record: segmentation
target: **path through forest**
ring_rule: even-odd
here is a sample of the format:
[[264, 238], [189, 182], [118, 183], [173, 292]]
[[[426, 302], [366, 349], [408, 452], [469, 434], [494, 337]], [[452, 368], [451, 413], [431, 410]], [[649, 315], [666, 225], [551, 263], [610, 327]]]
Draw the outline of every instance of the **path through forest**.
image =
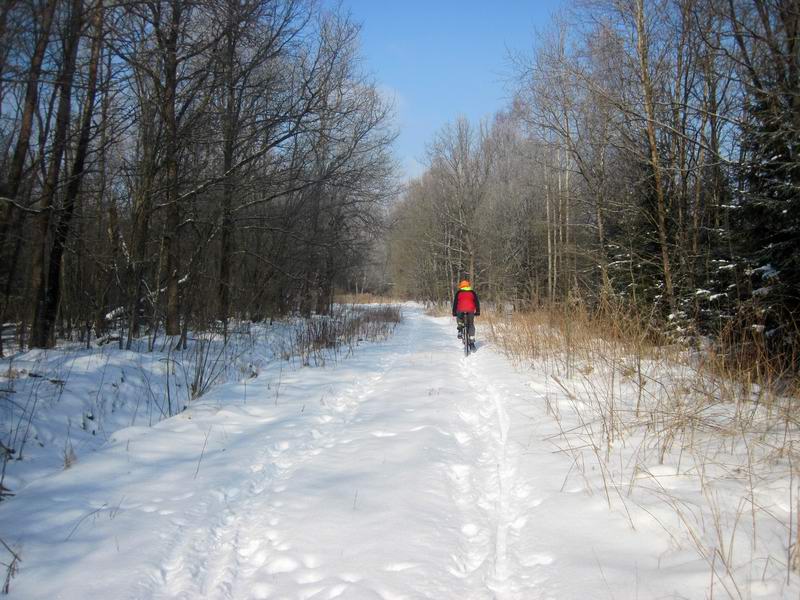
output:
[[150, 429], [132, 428], [116, 432], [110, 445], [58, 475], [35, 482], [14, 499], [0, 505], [0, 522], [5, 538], [21, 542], [21, 571], [11, 584], [12, 598], [210, 598], [375, 599], [426, 598], [491, 599], [650, 598], [692, 588], [691, 573], [657, 563], [663, 534], [632, 529], [623, 515], [609, 511], [604, 498], [588, 495], [576, 470], [553, 443], [559, 429], [545, 409], [545, 395], [558, 402], [556, 387], [532, 372], [518, 372], [485, 342], [468, 358], [463, 357], [451, 320], [426, 316], [419, 307], [410, 307], [391, 340], [359, 348], [354, 355], [333, 366], [292, 369], [278, 362], [249, 382], [222, 386], [189, 410]]

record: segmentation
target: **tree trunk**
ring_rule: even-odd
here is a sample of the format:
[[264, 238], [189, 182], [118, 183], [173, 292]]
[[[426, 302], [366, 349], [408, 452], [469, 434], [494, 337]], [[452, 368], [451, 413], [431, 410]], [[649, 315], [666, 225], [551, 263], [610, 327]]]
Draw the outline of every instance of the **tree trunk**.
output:
[[551, 239], [552, 219], [551, 214], [551, 200], [550, 187], [549, 183], [545, 183], [545, 198], [546, 220], [547, 252], [548, 276], [547, 274], [548, 286], [548, 301], [553, 303], [554, 299], [555, 264], [553, 242]]
[[50, 32], [55, 10], [58, 0], [49, 0], [41, 16], [41, 33], [37, 39], [28, 74], [25, 97], [16, 144], [9, 171], [7, 187], [7, 194], [15, 200], [20, 187], [25, 162], [28, 153], [34, 117], [38, 102], [38, 94], [43, 61], [50, 36]]
[[38, 207], [43, 211], [36, 217], [32, 243], [31, 278], [32, 297], [34, 302], [30, 346], [43, 348], [48, 346], [50, 329], [44, 323], [46, 282], [45, 277], [45, 252], [52, 211], [60, 177], [62, 159], [65, 151], [71, 111], [71, 98], [82, 20], [82, 0], [72, 0], [69, 21], [69, 27], [64, 49], [64, 60], [58, 82], [59, 100], [50, 163]]
[[54, 325], [61, 297], [62, 258], [85, 171], [85, 162], [89, 147], [92, 119], [97, 86], [98, 69], [103, 41], [103, 0], [98, 0], [94, 9], [93, 22], [93, 39], [89, 64], [86, 94], [81, 118], [79, 139], [65, 195], [62, 215], [57, 225], [50, 253], [47, 284], [39, 327], [40, 340], [52, 340]]
[[171, 19], [168, 33], [164, 47], [165, 69], [165, 79], [163, 105], [162, 109], [166, 133], [166, 151], [165, 162], [167, 218], [164, 240], [166, 255], [166, 274], [167, 279], [165, 333], [171, 336], [180, 335], [180, 294], [179, 289], [180, 263], [179, 244], [180, 208], [178, 196], [178, 180], [179, 176], [178, 163], [178, 125], [176, 111], [177, 77], [177, 47], [182, 15], [182, 0], [171, 0]]
[[667, 210], [662, 171], [658, 150], [655, 127], [656, 118], [653, 85], [650, 77], [649, 50], [649, 42], [644, 7], [644, 0], [636, 0], [636, 25], [638, 36], [637, 42], [640, 66], [640, 73], [643, 92], [647, 124], [647, 135], [657, 203], [657, 227], [666, 297], [670, 310], [673, 314], [676, 308], [669, 254], [669, 247], [667, 231]]
[[[56, 5], [58, 0], [49, 0], [41, 16], [41, 33], [37, 39], [29, 70], [24, 101], [16, 144], [8, 173], [5, 193], [13, 200], [19, 202], [18, 196], [20, 191], [25, 163], [29, 150], [34, 116], [38, 105], [39, 87], [43, 61], [50, 36], [50, 32]], [[0, 206], [0, 257], [5, 256], [5, 247], [9, 229], [12, 221], [16, 221], [13, 217], [14, 213], [13, 206], [7, 202]], [[16, 259], [7, 263], [7, 272], [3, 273], [8, 286], [13, 278], [16, 268]], [[6, 8], [10, 8], [10, 2]]]
[[227, 3], [227, 24], [225, 38], [225, 62], [224, 66], [225, 92], [225, 101], [223, 129], [223, 172], [225, 178], [223, 184], [221, 235], [221, 250], [218, 293], [219, 319], [223, 321], [227, 334], [227, 323], [230, 313], [231, 268], [233, 227], [232, 210], [234, 187], [234, 180], [231, 171], [234, 164], [235, 143], [238, 128], [236, 91], [235, 84], [236, 25], [234, 12], [236, 4]]

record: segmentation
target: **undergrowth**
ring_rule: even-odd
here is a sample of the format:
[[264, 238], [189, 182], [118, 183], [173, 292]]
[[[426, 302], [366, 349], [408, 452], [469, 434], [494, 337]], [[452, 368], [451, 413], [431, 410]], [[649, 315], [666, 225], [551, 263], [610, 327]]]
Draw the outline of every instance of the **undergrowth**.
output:
[[385, 339], [393, 333], [395, 327], [401, 320], [401, 312], [399, 306], [390, 304], [376, 305], [355, 305], [337, 305], [331, 315], [319, 316], [300, 322], [293, 335], [284, 340], [281, 352], [282, 357], [287, 360], [297, 360], [304, 366], [313, 365], [323, 365], [328, 361], [350, 355], [358, 344], [365, 341], [379, 341]]
[[588, 492], [602, 494], [611, 509], [619, 510], [635, 529], [645, 513], [673, 536], [672, 523], [679, 522], [681, 543], [693, 548], [708, 566], [711, 597], [719, 590], [730, 598], [749, 598], [756, 586], [768, 587], [781, 579], [784, 592], [800, 565], [798, 522], [800, 515], [800, 491], [798, 473], [800, 462], [800, 387], [797, 376], [784, 368], [786, 361], [774, 360], [756, 329], [747, 339], [724, 332], [716, 340], [702, 340], [694, 346], [671, 342], [651, 328], [649, 316], [609, 306], [595, 314], [580, 306], [546, 310], [483, 318], [495, 343], [517, 363], [545, 372], [550, 383], [543, 400], [562, 432], [553, 445], [573, 459], [569, 477], [578, 474]]

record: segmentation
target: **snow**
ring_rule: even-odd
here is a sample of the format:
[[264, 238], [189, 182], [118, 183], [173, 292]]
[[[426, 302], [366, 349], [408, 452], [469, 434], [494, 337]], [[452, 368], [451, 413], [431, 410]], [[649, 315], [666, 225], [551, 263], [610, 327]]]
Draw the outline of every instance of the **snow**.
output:
[[[426, 316], [419, 306], [406, 305], [404, 320], [388, 341], [362, 345], [348, 358], [323, 368], [270, 360], [259, 366], [257, 376], [220, 384], [181, 413], [147, 428], [140, 423], [114, 431], [94, 452], [81, 452], [72, 467], [33, 479], [15, 497], [0, 504], [0, 536], [20, 554], [19, 574], [11, 581], [11, 598], [101, 598], [342, 599], [459, 598], [502, 600], [613, 598], [708, 597], [710, 557], [697, 555], [682, 523], [704, 517], [698, 501], [705, 492], [684, 463], [643, 462], [634, 481], [610, 480], [611, 494], [598, 493], [599, 480], [610, 475], [600, 463], [577, 458], [572, 431], [589, 402], [570, 390], [570, 378], [549, 378], [544, 371], [518, 368], [479, 337], [478, 353], [463, 358], [451, 319]], [[757, 499], [778, 522], [790, 511], [787, 480], [775, 479], [757, 482]], [[759, 562], [767, 577], [745, 588], [751, 598], [797, 597], [798, 586], [777, 578]], [[768, 531], [772, 545], [784, 541], [777, 526]], [[714, 590], [720, 598], [725, 593], [717, 580]], [[637, 502], [624, 499], [633, 487]]]
[[764, 286], [753, 290], [752, 295], [756, 297], [761, 297], [768, 296], [772, 290], [774, 286]]
[[109, 312], [104, 316], [107, 321], [112, 321], [117, 318], [122, 316], [125, 313], [126, 309], [125, 307], [117, 307], [117, 308]]
[[767, 264], [757, 268], [753, 270], [761, 274], [762, 279], [771, 279], [777, 277], [779, 273], [771, 264]]
[[12, 432], [2, 440], [16, 451], [15, 459], [8, 464], [4, 485], [15, 491], [40, 478], [64, 468], [65, 460], [77, 460], [103, 446], [114, 432], [126, 427], [149, 427], [184, 410], [198, 390], [231, 379], [247, 381], [269, 362], [274, 360], [281, 341], [292, 335], [293, 323], [276, 323], [272, 326], [253, 325], [231, 336], [232, 343], [224, 344], [221, 336], [210, 334], [190, 336], [187, 350], [175, 351], [159, 343], [154, 352], [143, 352], [148, 340], [140, 340], [141, 347], [131, 351], [119, 350], [114, 343], [86, 350], [81, 344], [70, 344], [58, 350], [32, 350], [0, 361], [0, 421], [5, 432]]

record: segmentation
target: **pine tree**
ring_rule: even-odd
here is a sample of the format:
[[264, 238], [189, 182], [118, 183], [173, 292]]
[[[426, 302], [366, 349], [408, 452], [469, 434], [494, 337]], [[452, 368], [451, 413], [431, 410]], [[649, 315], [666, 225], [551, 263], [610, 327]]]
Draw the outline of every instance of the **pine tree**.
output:
[[798, 329], [797, 316], [800, 306], [800, 82], [800, 44], [798, 40], [800, 13], [794, 1], [777, 1], [769, 28], [765, 29], [763, 37], [747, 39], [740, 33], [737, 39], [746, 69], [746, 86], [745, 123], [742, 132], [743, 163], [738, 201], [733, 210], [732, 220], [736, 233], [737, 247], [743, 256], [752, 285], [751, 301], [763, 319], [767, 336], [776, 348], [795, 340]]

